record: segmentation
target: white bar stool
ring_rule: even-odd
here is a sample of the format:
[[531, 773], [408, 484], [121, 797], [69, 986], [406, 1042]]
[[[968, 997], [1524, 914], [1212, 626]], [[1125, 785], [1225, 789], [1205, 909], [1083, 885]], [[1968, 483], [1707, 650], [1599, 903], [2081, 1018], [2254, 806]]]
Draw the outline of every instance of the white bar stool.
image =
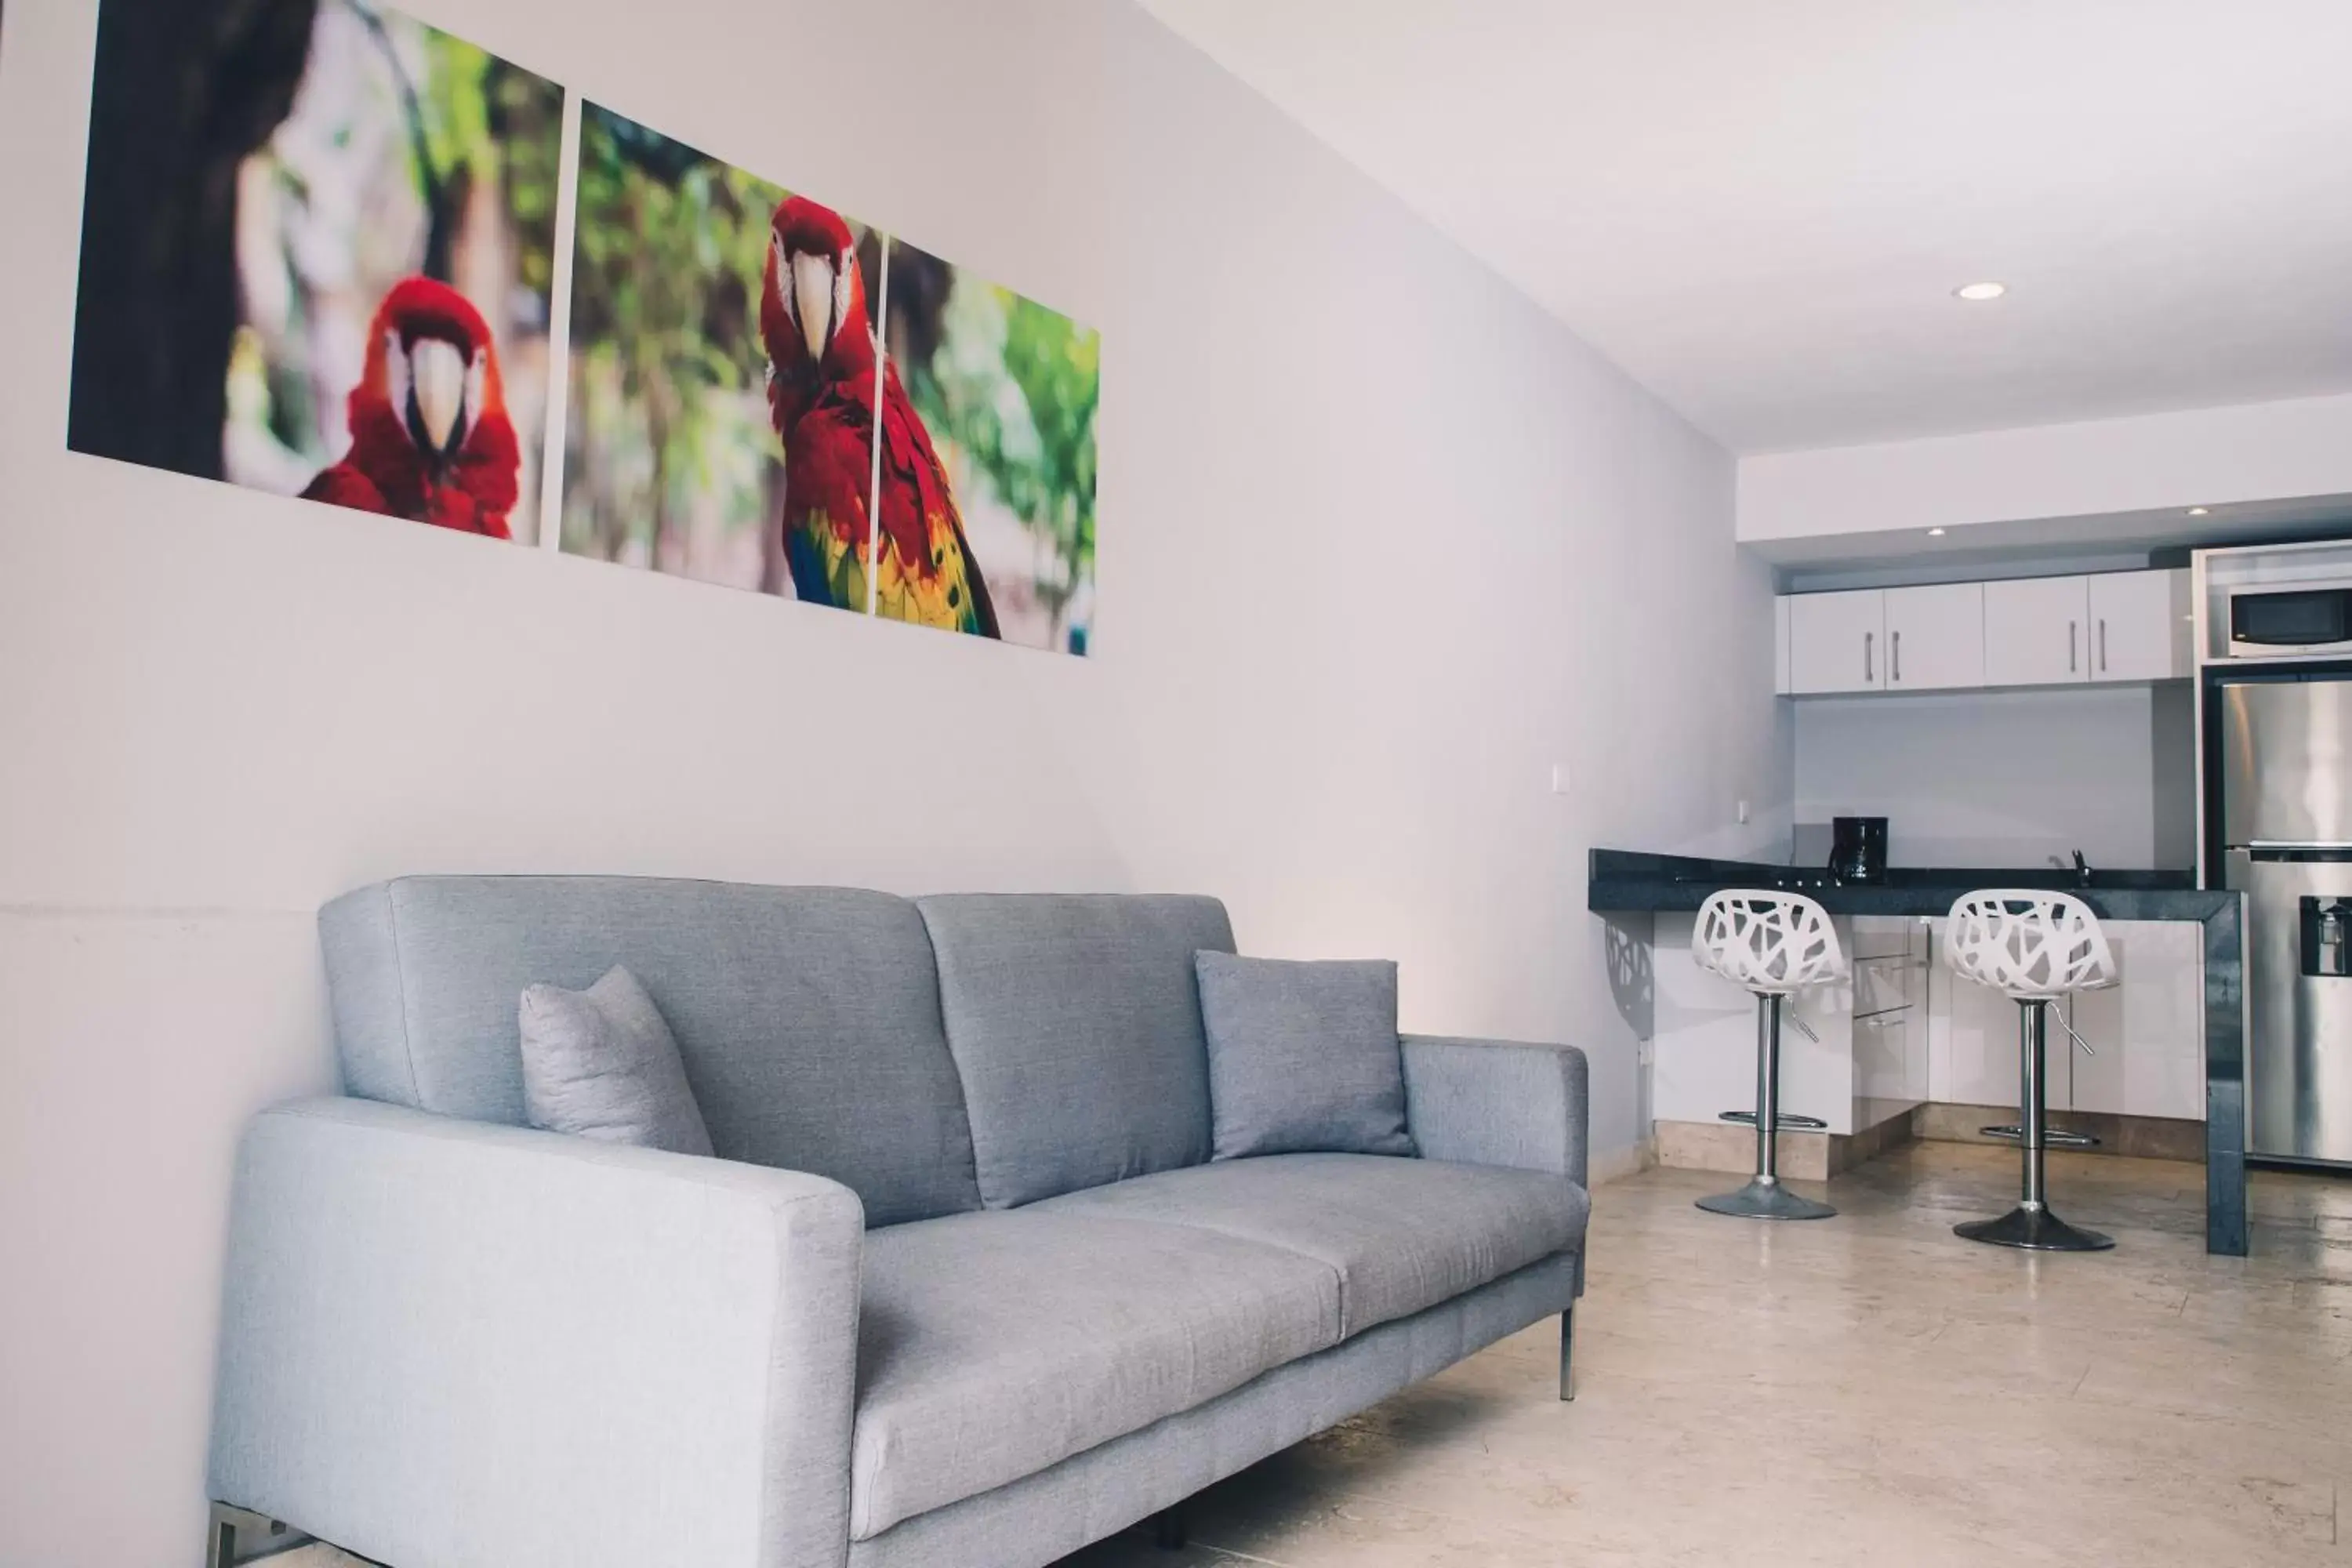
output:
[[2022, 1189], [2020, 1205], [2000, 1217], [1956, 1225], [1958, 1236], [1989, 1244], [2036, 1250], [2094, 1251], [2113, 1247], [2112, 1237], [2067, 1224], [2049, 1209], [2043, 1164], [2047, 1145], [2090, 1146], [2096, 1139], [2048, 1128], [2046, 1115], [2046, 1026], [2049, 1005], [2063, 995], [2116, 984], [2117, 967], [2097, 919], [2081, 900], [2064, 893], [2041, 890], [1983, 889], [1966, 894], [1951, 907], [1947, 935], [1947, 963], [1959, 976], [2001, 991], [2020, 1005], [2021, 1126], [1983, 1128], [1986, 1136], [2018, 1138], [2022, 1152]]
[[1749, 1184], [1736, 1193], [1699, 1199], [1696, 1207], [1720, 1214], [1770, 1219], [1818, 1219], [1834, 1216], [1835, 1208], [1787, 1191], [1777, 1174], [1776, 1131], [1784, 1128], [1825, 1131], [1823, 1121], [1779, 1111], [1780, 1028], [1785, 999], [1797, 989], [1845, 976], [1849, 969], [1828, 915], [1817, 902], [1800, 895], [1778, 891], [1727, 889], [1708, 897], [1698, 912], [1691, 952], [1697, 964], [1750, 991], [1759, 1000], [1758, 1090], [1754, 1111], [1723, 1111], [1721, 1120], [1753, 1123], [1757, 1130], [1756, 1172]]

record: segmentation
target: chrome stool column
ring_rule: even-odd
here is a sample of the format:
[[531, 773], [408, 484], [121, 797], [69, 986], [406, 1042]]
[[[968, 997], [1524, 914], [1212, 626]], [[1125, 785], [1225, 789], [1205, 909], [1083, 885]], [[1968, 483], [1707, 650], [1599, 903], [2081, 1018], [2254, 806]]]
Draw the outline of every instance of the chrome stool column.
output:
[[1801, 987], [1842, 977], [1849, 971], [1827, 913], [1812, 900], [1788, 892], [1731, 889], [1716, 893], [1703, 903], [1695, 925], [1692, 952], [1697, 964], [1752, 992], [1759, 1001], [1758, 1088], [1754, 1111], [1723, 1111], [1722, 1120], [1753, 1123], [1757, 1130], [1756, 1171], [1750, 1182], [1738, 1192], [1697, 1200], [1696, 1206], [1714, 1213], [1771, 1219], [1818, 1219], [1834, 1216], [1835, 1208], [1787, 1191], [1777, 1173], [1776, 1133], [1781, 1128], [1825, 1131], [1825, 1121], [1779, 1110], [1780, 1028], [1786, 997]]
[[2021, 1125], [1982, 1128], [1985, 1136], [2017, 1139], [2021, 1150], [2021, 1194], [2019, 1205], [1999, 1218], [1963, 1223], [1953, 1227], [1959, 1237], [1990, 1244], [2034, 1250], [2092, 1251], [2112, 1248], [2112, 1237], [2070, 1225], [2054, 1215], [2047, 1204], [2044, 1164], [2047, 1147], [2095, 1147], [2096, 1138], [2048, 1126], [2046, 1110], [2046, 1029], [2049, 1005], [2066, 994], [2116, 984], [2117, 967], [2095, 915], [2080, 900], [2067, 894], [2039, 890], [1983, 889], [1962, 896], [1950, 910], [1947, 938], [1947, 963], [1958, 975], [2003, 992], [2020, 1005]]

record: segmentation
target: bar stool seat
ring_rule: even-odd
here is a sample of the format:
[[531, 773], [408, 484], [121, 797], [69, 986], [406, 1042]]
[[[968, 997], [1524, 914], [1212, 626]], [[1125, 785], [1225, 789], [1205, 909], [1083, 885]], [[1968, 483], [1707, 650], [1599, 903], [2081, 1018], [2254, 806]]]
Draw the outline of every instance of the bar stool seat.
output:
[[1696, 1206], [1713, 1213], [1768, 1219], [1818, 1219], [1834, 1216], [1834, 1207], [1787, 1191], [1778, 1176], [1776, 1134], [1780, 1129], [1825, 1130], [1824, 1121], [1779, 1111], [1780, 1028], [1786, 998], [1800, 989], [1843, 977], [1849, 969], [1828, 915], [1815, 900], [1783, 891], [1726, 889], [1711, 896], [1702, 904], [1695, 925], [1692, 952], [1695, 963], [1752, 992], [1759, 1003], [1758, 1089], [1754, 1110], [1722, 1112], [1722, 1120], [1753, 1123], [1757, 1130], [1756, 1172], [1740, 1191], [1697, 1200]]
[[1947, 963], [1958, 975], [2004, 993], [2020, 1005], [2021, 1125], [1982, 1129], [1987, 1136], [2018, 1139], [2021, 1151], [2021, 1194], [2019, 1205], [1999, 1218], [1958, 1224], [1954, 1231], [1969, 1240], [2033, 1250], [2090, 1251], [2112, 1248], [2112, 1237], [2067, 1224], [2047, 1204], [2044, 1164], [2047, 1146], [2091, 1146], [2096, 1139], [2048, 1127], [2046, 1109], [2046, 1024], [2050, 1003], [2078, 992], [2112, 986], [2117, 981], [2116, 963], [2096, 917], [2078, 898], [2049, 890], [1997, 889], [1970, 891], [1954, 903], [1947, 923]]

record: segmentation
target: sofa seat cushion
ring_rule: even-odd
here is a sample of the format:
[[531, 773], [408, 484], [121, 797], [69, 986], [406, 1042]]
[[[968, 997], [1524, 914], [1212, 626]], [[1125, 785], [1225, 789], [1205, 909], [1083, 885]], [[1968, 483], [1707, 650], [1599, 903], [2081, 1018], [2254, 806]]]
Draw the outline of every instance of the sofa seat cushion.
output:
[[1285, 1248], [1328, 1265], [1339, 1277], [1342, 1337], [1412, 1314], [1552, 1254], [1580, 1249], [1591, 1205], [1583, 1187], [1551, 1173], [1390, 1156], [1321, 1152], [1246, 1158], [1141, 1177], [1048, 1201], [1030, 1212], [1160, 1222]]
[[1328, 1267], [1297, 1252], [1202, 1228], [1024, 1210], [945, 1217], [869, 1232], [865, 1254], [851, 1507], [853, 1538], [863, 1541], [906, 1519], [994, 1489], [1234, 1389], [1266, 1371], [1338, 1342], [1339, 1283]]

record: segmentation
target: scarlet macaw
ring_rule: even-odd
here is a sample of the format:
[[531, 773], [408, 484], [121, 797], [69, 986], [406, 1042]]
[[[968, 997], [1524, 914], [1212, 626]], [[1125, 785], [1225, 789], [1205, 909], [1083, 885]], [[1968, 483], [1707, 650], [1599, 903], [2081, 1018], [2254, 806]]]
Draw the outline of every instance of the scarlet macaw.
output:
[[349, 395], [347, 414], [352, 446], [342, 460], [320, 473], [303, 492], [304, 498], [502, 539], [511, 538], [507, 519], [519, 496], [520, 447], [504, 405], [501, 378], [488, 327], [474, 306], [452, 288], [420, 276], [401, 282], [384, 298], [371, 326], [363, 378]]
[[784, 552], [799, 599], [863, 613], [868, 602], [866, 567], [875, 357], [862, 277], [848, 228], [835, 214], [814, 203], [793, 197], [776, 208], [764, 269], [761, 320], [772, 420], [785, 447], [785, 495], [781, 523]]
[[[804, 197], [792, 197], [774, 213], [761, 315], [772, 417], [786, 451], [785, 551], [800, 597], [861, 611], [867, 601], [868, 505], [877, 358], [867, 320], [865, 284], [849, 228], [837, 214]], [[893, 365], [879, 364], [883, 388], [882, 542], [877, 560], [876, 604], [884, 616], [995, 637], [999, 627], [985, 583], [970, 552], [943, 468]]]

